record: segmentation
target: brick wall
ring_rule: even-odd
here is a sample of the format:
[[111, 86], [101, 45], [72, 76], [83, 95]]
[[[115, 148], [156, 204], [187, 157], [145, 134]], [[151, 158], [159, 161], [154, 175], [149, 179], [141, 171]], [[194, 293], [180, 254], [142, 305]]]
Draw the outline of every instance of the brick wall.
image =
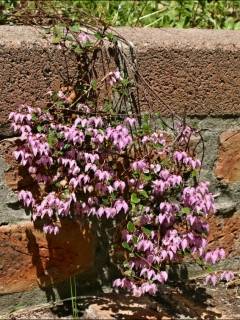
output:
[[[51, 89], [59, 89], [69, 69], [70, 76], [75, 73], [74, 61], [69, 56], [67, 68], [61, 51], [52, 46], [47, 39], [43, 39], [41, 30], [29, 27], [0, 26], [0, 181], [0, 293], [5, 294], [0, 297], [0, 310], [9, 310], [18, 303], [29, 304], [50, 299], [54, 296], [63, 297], [59, 284], [73, 274], [78, 274], [88, 282], [93, 278], [94, 285], [102, 286], [109, 277], [109, 270], [103, 267], [109, 263], [104, 253], [105, 242], [100, 243], [96, 236], [96, 231], [83, 225], [68, 222], [57, 237], [47, 237], [33, 228], [29, 218], [18, 204], [15, 191], [21, 183], [18, 173], [18, 168], [11, 154], [15, 147], [14, 139], [7, 123], [7, 116], [20, 102], [40, 106], [47, 102], [46, 92]], [[230, 255], [224, 265], [237, 270], [240, 262], [240, 236], [239, 232], [240, 222], [240, 99], [239, 91], [240, 79], [240, 32], [236, 31], [145, 29], [121, 28], [117, 30], [135, 46], [139, 69], [149, 86], [161, 96], [162, 103], [151, 102], [151, 112], [160, 111], [166, 118], [170, 114], [164, 104], [168, 104], [175, 113], [182, 114], [186, 112], [189, 122], [196, 123], [203, 129], [206, 151], [204, 167], [202, 171], [202, 177], [211, 180], [213, 192], [218, 195], [216, 199], [218, 210], [216, 218], [210, 220], [212, 231], [210, 239], [211, 243], [223, 246]], [[144, 84], [139, 90], [142, 110], [147, 108], [143, 100]], [[99, 278], [98, 269], [105, 269]]]

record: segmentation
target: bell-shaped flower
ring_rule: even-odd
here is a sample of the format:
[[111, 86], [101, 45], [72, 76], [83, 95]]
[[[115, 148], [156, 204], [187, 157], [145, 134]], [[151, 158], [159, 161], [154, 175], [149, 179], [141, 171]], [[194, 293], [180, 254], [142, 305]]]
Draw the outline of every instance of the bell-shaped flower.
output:
[[121, 199], [117, 200], [114, 204], [114, 206], [118, 214], [121, 210], [122, 211], [126, 214], [128, 212], [129, 208], [129, 207], [126, 201]]

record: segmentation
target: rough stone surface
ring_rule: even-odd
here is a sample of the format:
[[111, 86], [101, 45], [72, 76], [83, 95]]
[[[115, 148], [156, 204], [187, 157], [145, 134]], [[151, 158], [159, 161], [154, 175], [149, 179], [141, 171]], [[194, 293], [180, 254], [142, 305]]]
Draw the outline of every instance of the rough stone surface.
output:
[[159, 305], [159, 310], [157, 303], [147, 297], [136, 298], [126, 295], [122, 295], [110, 294], [89, 299], [89, 305], [84, 312], [81, 319], [95, 320], [93, 319], [104, 319], [108, 320], [117, 318], [120, 319], [146, 319], [150, 320], [165, 319], [171, 319], [165, 310]]
[[240, 258], [240, 236], [239, 232], [240, 222], [240, 212], [236, 212], [231, 217], [224, 218], [217, 216], [213, 216], [209, 218], [210, 228], [211, 232], [209, 238], [210, 246], [214, 247], [218, 246], [224, 248], [229, 257], [233, 257], [234, 256]]
[[224, 216], [228, 215], [236, 211], [236, 204], [231, 199], [223, 197], [220, 198], [215, 201], [216, 213], [219, 214], [220, 214]]
[[13, 158], [12, 153], [14, 149], [14, 140], [11, 139], [3, 141], [0, 141], [0, 225], [6, 225], [10, 223], [14, 223], [18, 221], [29, 220], [29, 218], [21, 207], [18, 201], [16, 193], [13, 191], [17, 189], [20, 178], [18, 174], [18, 168], [16, 163]]
[[240, 47], [240, 33], [232, 31], [200, 30], [194, 29], [189, 30], [167, 29], [160, 29], [120, 28], [119, 30], [122, 35], [134, 44], [137, 52], [137, 57], [139, 70], [146, 81], [140, 88], [140, 95], [142, 94], [142, 107], [148, 108], [144, 101], [144, 97], [143, 92], [148, 85], [160, 96], [161, 100], [151, 105], [151, 111], [161, 111], [162, 114], [170, 114], [165, 105], [168, 105], [173, 112], [191, 115], [227, 115], [240, 114], [238, 90], [240, 82], [239, 72], [240, 58], [238, 51]]
[[[239, 104], [240, 100], [238, 93], [240, 82], [240, 36], [238, 31], [194, 30], [119, 28], [116, 30], [128, 40], [133, 43], [136, 49], [139, 69], [145, 80], [140, 87], [141, 103], [143, 108], [147, 108], [143, 100], [143, 93], [148, 84], [161, 98], [161, 102], [152, 102], [151, 111], [159, 111], [168, 116], [171, 112], [166, 108], [167, 104], [173, 112], [181, 113], [185, 112], [192, 115], [227, 115], [240, 114]], [[1, 125], [6, 122], [8, 112], [20, 103], [26, 102], [38, 106], [47, 102], [46, 92], [52, 88], [59, 88], [61, 84], [67, 80], [69, 71], [71, 80], [74, 74], [75, 64], [69, 56], [67, 66], [64, 57], [60, 50], [50, 44], [49, 39], [43, 39], [44, 31], [35, 28], [22, 26], [0, 26], [0, 85], [2, 89], [0, 95]]]
[[0, 290], [1, 294], [11, 293], [21, 291], [26, 291], [38, 286], [43, 289], [52, 284], [62, 281], [72, 275], [78, 273], [91, 269], [94, 263], [94, 239], [90, 230], [77, 222], [66, 221], [62, 220], [62, 227], [60, 232], [57, 236], [49, 235], [47, 236], [33, 228], [32, 223], [22, 223], [15, 225], [4, 226], [0, 227], [0, 244], [1, 248], [0, 259], [0, 266], [1, 270], [0, 277]]
[[[163, 286], [160, 294], [154, 297], [144, 297], [136, 298], [122, 294], [110, 294], [90, 295], [77, 297], [77, 303], [79, 312], [78, 319], [97, 319], [101, 320], [110, 319], [126, 320], [135, 319], [159, 319], [163, 320], [172, 319], [187, 319], [191, 320], [196, 319], [239, 319], [240, 306], [239, 301], [240, 297], [237, 293], [236, 287], [239, 282], [239, 276], [236, 274], [236, 279], [226, 288], [225, 284], [221, 283], [214, 287], [207, 287], [202, 284], [203, 278], [198, 281], [191, 281], [188, 285], [180, 284], [178, 288], [167, 286]], [[72, 319], [71, 305], [71, 301], [61, 301], [52, 305], [48, 303], [29, 308], [20, 308], [20, 309], [4, 315], [0, 319]]]
[[9, 294], [5, 294], [1, 295], [0, 304], [0, 319], [6, 319], [6, 314], [16, 311], [20, 309], [26, 308], [38, 305], [43, 303], [44, 302], [49, 301], [49, 302], [53, 300], [55, 301], [59, 299], [59, 295], [57, 289], [54, 287], [50, 287], [45, 290], [41, 290], [39, 287], [29, 291], [25, 291]]
[[6, 123], [9, 112], [15, 109], [20, 103], [25, 103], [41, 107], [45, 106], [48, 101], [48, 95], [46, 94], [51, 88], [57, 90], [68, 80], [68, 74], [70, 78], [69, 82], [74, 79], [75, 70], [73, 61], [69, 55], [66, 62], [63, 53], [52, 45], [48, 39], [43, 39], [44, 35], [44, 31], [36, 28], [21, 26], [17, 27], [13, 26], [0, 26], [0, 85], [1, 89], [0, 96], [0, 125]]
[[222, 179], [227, 182], [240, 182], [240, 131], [227, 130], [229, 131], [223, 132], [220, 136], [220, 147], [219, 151], [218, 160], [216, 164], [215, 171], [216, 176], [220, 179]]

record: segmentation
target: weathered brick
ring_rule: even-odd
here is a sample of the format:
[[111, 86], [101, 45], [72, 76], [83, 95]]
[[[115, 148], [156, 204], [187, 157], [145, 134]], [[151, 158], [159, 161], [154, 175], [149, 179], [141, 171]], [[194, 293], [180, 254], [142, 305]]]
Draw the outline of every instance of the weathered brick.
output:
[[27, 291], [32, 289], [37, 286], [44, 288], [52, 284], [65, 280], [71, 275], [90, 270], [94, 264], [95, 242], [91, 230], [86, 226], [82, 225], [78, 222], [73, 222], [63, 219], [59, 235], [46, 235], [39, 231], [33, 228], [33, 224], [31, 222], [5, 226], [0, 226], [0, 266], [1, 270], [0, 275], [0, 290], [1, 294], [11, 293], [21, 291]]
[[214, 171], [217, 177], [227, 182], [236, 182], [240, 181], [240, 131], [235, 131], [229, 130], [224, 132], [220, 136], [220, 144], [218, 157]]
[[211, 216], [208, 220], [210, 226], [209, 243], [211, 248], [221, 247], [225, 249], [226, 252], [229, 257], [240, 257], [240, 235], [239, 231], [240, 223], [240, 212], [236, 212], [232, 215], [224, 218], [221, 216], [215, 216], [217, 215]]
[[[118, 28], [117, 30], [121, 35], [134, 44], [138, 61], [138, 67], [145, 80], [139, 87], [141, 105], [145, 110], [154, 111], [160, 111], [162, 115], [170, 115], [172, 110], [175, 113], [185, 113], [193, 115], [225, 115], [239, 114], [240, 56], [239, 57], [240, 41], [239, 32], [230, 30], [185, 30], [145, 28]], [[59, 89], [61, 84], [67, 82], [69, 73], [72, 81], [76, 70], [76, 62], [69, 56], [66, 63], [61, 51], [52, 46], [50, 41], [43, 38], [43, 31], [39, 29], [25, 26], [0, 26], [0, 124], [5, 124], [9, 111], [11, 111], [20, 103], [26, 102], [38, 106], [43, 106], [47, 101], [46, 92], [52, 88]], [[151, 110], [146, 102], [145, 95], [150, 98], [149, 90], [146, 90], [148, 84], [162, 99], [151, 104]], [[168, 105], [171, 111], [165, 106]]]

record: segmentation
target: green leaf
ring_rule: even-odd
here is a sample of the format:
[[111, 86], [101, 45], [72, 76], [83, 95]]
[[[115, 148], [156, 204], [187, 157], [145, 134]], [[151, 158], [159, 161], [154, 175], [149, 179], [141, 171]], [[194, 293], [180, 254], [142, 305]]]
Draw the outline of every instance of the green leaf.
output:
[[61, 185], [59, 181], [57, 182], [55, 182], [55, 186], [58, 188], [61, 188]]
[[106, 207], [109, 203], [109, 199], [107, 198], [102, 198], [102, 202]]
[[75, 23], [74, 25], [70, 27], [70, 30], [74, 32], [79, 32], [80, 30], [80, 25]]
[[51, 147], [55, 145], [58, 141], [57, 134], [55, 131], [49, 131], [47, 138], [48, 143]]
[[144, 227], [140, 228], [142, 229], [143, 233], [149, 237], [151, 234], [151, 230], [148, 229]]
[[210, 266], [208, 266], [207, 268], [207, 272], [211, 273], [215, 270]]
[[42, 132], [44, 128], [42, 125], [37, 125], [37, 130], [38, 132]]
[[97, 88], [97, 81], [95, 79], [91, 81], [91, 86], [93, 90], [96, 90]]
[[135, 226], [130, 220], [127, 225], [127, 230], [132, 233], [133, 232], [136, 230]]
[[148, 182], [152, 180], [152, 176], [150, 175], [144, 175], [146, 174], [142, 175], [142, 179], [143, 177], [144, 182]]
[[71, 145], [66, 143], [66, 145], [65, 143], [63, 149], [66, 150], [70, 147], [71, 147]]
[[123, 242], [122, 245], [123, 248], [131, 252], [132, 250], [132, 249], [128, 243], [127, 242]]
[[150, 127], [148, 123], [143, 123], [142, 127], [144, 131], [145, 134], [150, 133]]
[[133, 236], [132, 238], [132, 242], [135, 244], [139, 243], [138, 242], [138, 237], [137, 236]]
[[140, 200], [137, 195], [136, 193], [132, 193], [131, 196], [131, 203], [136, 204], [137, 204], [141, 201]]
[[36, 115], [37, 114], [32, 114], [32, 119], [33, 121], [37, 121], [38, 119]]
[[107, 36], [108, 40], [114, 43], [118, 42], [117, 41], [117, 38], [114, 34], [110, 32], [110, 33], [107, 34]]
[[138, 179], [139, 177], [139, 173], [136, 171], [135, 170], [132, 174], [135, 179]]
[[52, 41], [53, 44], [59, 44], [61, 41], [61, 36], [53, 36]]
[[194, 169], [191, 173], [191, 177], [196, 177], [197, 175], [197, 171], [195, 170]]
[[100, 40], [104, 38], [105, 37], [101, 34], [103, 33], [97, 32], [94, 34], [97, 40]]
[[185, 207], [181, 209], [180, 213], [185, 214], [189, 214], [191, 212], [190, 208], [186, 207]]
[[126, 87], [130, 84], [130, 83], [129, 79], [125, 78], [121, 80], [122, 85]]
[[139, 194], [145, 198], [146, 199], [149, 197], [147, 192], [145, 190], [141, 190], [140, 189]]
[[130, 270], [123, 271], [125, 272], [123, 274], [130, 277], [132, 274], [132, 270], [128, 269]]
[[79, 55], [80, 54], [82, 53], [82, 49], [80, 47], [76, 46], [75, 46], [71, 49], [73, 49], [75, 53]]
[[117, 198], [117, 195], [114, 193], [111, 193], [110, 197], [113, 201], [114, 200]]

